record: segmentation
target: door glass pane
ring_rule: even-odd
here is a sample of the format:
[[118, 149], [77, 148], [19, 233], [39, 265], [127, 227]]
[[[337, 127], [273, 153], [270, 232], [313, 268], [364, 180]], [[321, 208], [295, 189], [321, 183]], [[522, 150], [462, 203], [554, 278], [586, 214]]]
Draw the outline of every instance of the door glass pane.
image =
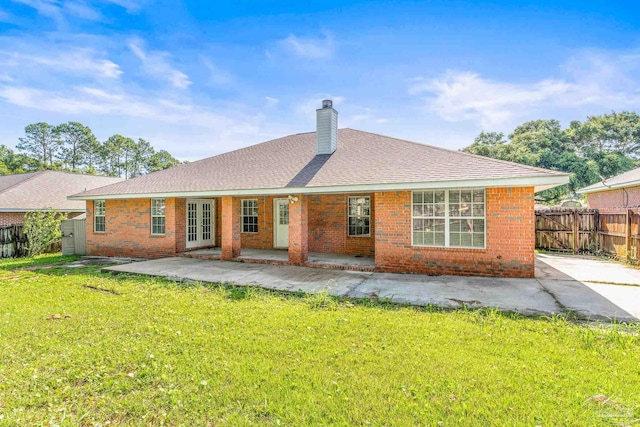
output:
[[279, 224], [282, 225], [288, 225], [289, 221], [289, 210], [288, 203], [279, 203], [278, 207], [279, 211]]
[[211, 239], [211, 204], [207, 202], [202, 203], [202, 238], [205, 242]]
[[197, 241], [197, 203], [187, 203], [187, 242], [193, 242]]

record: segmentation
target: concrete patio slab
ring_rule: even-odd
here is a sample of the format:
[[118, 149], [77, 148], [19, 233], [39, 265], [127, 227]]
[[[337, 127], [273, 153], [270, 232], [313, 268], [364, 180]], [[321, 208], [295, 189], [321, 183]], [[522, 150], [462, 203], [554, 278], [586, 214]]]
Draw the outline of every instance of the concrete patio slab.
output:
[[591, 312], [609, 313], [609, 318], [625, 319], [630, 316], [640, 320], [640, 270], [621, 263], [588, 256], [538, 254], [536, 261], [536, 276], [541, 284], [551, 293], [562, 302], [566, 310], [572, 310], [582, 315], [587, 315]]
[[326, 289], [333, 295], [357, 298], [372, 298], [387, 299], [393, 302], [425, 306], [430, 305], [453, 308], [465, 306], [474, 308], [489, 307], [531, 315], [548, 315], [573, 312], [587, 319], [633, 321], [640, 317], [640, 310], [635, 311], [633, 304], [625, 303], [620, 304], [619, 297], [640, 301], [640, 287], [622, 285], [622, 296], [613, 291], [594, 290], [592, 286], [604, 286], [608, 285], [584, 284], [539, 259], [537, 265], [540, 279], [519, 279], [443, 276], [407, 275], [278, 265], [215, 261], [181, 257], [174, 257], [109, 267], [104, 271], [139, 274], [164, 277], [174, 280], [186, 280], [259, 286], [270, 289], [294, 292], [299, 291], [313, 293]]
[[640, 269], [636, 268], [613, 261], [589, 256], [578, 255], [574, 256], [546, 254], [538, 254], [537, 259], [548, 266], [553, 268], [580, 282], [632, 285], [640, 286]]

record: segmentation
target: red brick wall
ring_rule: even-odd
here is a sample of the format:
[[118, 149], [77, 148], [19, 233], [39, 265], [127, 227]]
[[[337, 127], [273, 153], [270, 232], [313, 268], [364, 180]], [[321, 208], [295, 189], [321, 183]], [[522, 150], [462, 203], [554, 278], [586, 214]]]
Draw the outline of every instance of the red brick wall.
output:
[[640, 206], [640, 186], [636, 186], [623, 189], [617, 189], [587, 194], [587, 202], [589, 208], [597, 208], [632, 207]]
[[406, 272], [432, 274], [473, 275], [515, 277], [534, 277], [534, 248], [535, 240], [534, 217], [534, 190], [531, 186], [521, 188], [486, 188], [486, 249], [433, 248], [412, 246], [411, 191], [375, 193], [376, 227], [375, 258], [377, 267], [386, 272]]
[[[0, 212], [0, 226], [5, 226], [17, 224], [23, 224], [25, 212]], [[79, 216], [83, 214], [82, 212], [74, 212], [72, 213], [67, 213], [67, 218], [70, 219]]]
[[[186, 250], [186, 199], [182, 198], [175, 198], [175, 249], [176, 253], [182, 252]], [[168, 205], [165, 206], [168, 208]]]
[[[375, 252], [375, 241], [374, 237], [375, 229], [374, 205], [374, 194], [334, 194], [330, 195], [315, 195], [309, 196], [309, 252], [315, 252], [373, 256]], [[369, 196], [371, 205], [371, 233], [369, 237], [348, 237], [348, 197], [357, 195]]]
[[25, 212], [0, 212], [0, 226], [7, 226], [17, 224], [22, 224], [24, 218]]
[[289, 205], [289, 250], [288, 254], [290, 263], [296, 265], [302, 264], [306, 262], [309, 250], [308, 237], [309, 226], [308, 221], [309, 216], [308, 205], [308, 196], [304, 195], [298, 195], [298, 201]]
[[241, 224], [240, 219], [240, 200], [231, 196], [221, 197], [221, 226], [222, 240], [221, 244], [222, 248], [222, 259], [227, 260], [233, 259], [239, 255], [241, 250], [240, 239]]
[[[101, 233], [94, 232], [93, 214], [93, 201], [87, 201], [87, 218], [86, 223], [87, 255], [116, 256], [120, 257], [155, 258], [174, 255], [178, 246], [178, 235], [184, 236], [184, 215], [176, 215], [176, 198], [166, 198], [166, 223], [164, 236], [151, 236], [150, 220], [151, 199], [138, 199], [106, 200], [105, 232]], [[180, 240], [184, 243], [184, 237]]]

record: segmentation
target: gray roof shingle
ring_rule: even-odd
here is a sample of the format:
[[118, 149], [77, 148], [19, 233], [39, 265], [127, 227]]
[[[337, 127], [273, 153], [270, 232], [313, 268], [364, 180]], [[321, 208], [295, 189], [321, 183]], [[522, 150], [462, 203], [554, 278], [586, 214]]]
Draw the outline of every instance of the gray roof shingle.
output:
[[558, 178], [563, 184], [567, 174], [464, 153], [351, 129], [340, 129], [338, 133], [338, 148], [332, 155], [316, 155], [315, 132], [295, 134], [154, 173], [81, 193], [76, 197], [85, 197], [166, 193], [180, 193], [216, 191], [326, 187], [354, 185], [412, 183], [511, 178], [545, 177]]
[[50, 208], [62, 211], [85, 210], [85, 202], [66, 199], [69, 195], [122, 181], [121, 178], [88, 175], [56, 171], [42, 171], [30, 173], [0, 176], [0, 211], [26, 211]]
[[579, 193], [588, 193], [598, 191], [604, 191], [609, 189], [610, 187], [617, 188], [640, 185], [640, 168], [637, 168], [605, 180], [605, 183], [599, 182], [578, 190]]

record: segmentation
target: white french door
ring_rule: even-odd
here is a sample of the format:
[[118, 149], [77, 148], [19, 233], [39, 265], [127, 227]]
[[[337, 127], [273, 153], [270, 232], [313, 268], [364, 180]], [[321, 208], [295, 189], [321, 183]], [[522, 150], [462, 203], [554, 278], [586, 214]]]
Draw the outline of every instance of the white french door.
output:
[[186, 204], [186, 249], [206, 246], [212, 246], [214, 243], [214, 201], [202, 199], [187, 199]]
[[289, 203], [288, 199], [274, 199], [274, 247], [279, 248], [288, 248], [289, 244], [289, 235], [288, 231], [289, 219]]

